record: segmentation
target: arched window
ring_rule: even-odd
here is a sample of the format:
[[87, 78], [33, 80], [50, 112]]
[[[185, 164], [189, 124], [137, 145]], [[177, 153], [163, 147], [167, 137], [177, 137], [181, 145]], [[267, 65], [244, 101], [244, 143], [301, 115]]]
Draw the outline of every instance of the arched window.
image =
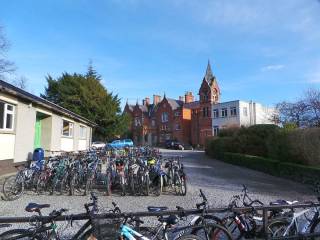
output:
[[168, 113], [167, 112], [163, 112], [161, 117], [162, 119], [163, 124], [164, 122], [168, 122]]

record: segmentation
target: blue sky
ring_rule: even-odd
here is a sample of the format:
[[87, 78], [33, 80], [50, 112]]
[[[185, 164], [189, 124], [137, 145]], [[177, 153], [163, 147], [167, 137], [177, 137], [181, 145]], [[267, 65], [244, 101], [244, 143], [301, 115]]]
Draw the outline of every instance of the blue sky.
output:
[[23, 76], [28, 79], [28, 90], [37, 95], [43, 91], [46, 84], [45, 77], [48, 73], [57, 78], [62, 72], [85, 72], [90, 58], [98, 72], [102, 75], [104, 84], [107, 89], [121, 96], [123, 105], [128, 98], [130, 103], [135, 103], [137, 98], [141, 101], [143, 97], [166, 93], [170, 97], [177, 97], [190, 90], [197, 94], [209, 58], [222, 92], [222, 101], [240, 99], [257, 101], [271, 105], [283, 100], [296, 100], [307, 88], [320, 86], [320, 1], [316, 0], [167, 0], [160, 1], [142, 0], [107, 0], [103, 1], [77, 0], [1, 0], [0, 25], [4, 25], [6, 35], [12, 46], [7, 55], [17, 65], [16, 77]]

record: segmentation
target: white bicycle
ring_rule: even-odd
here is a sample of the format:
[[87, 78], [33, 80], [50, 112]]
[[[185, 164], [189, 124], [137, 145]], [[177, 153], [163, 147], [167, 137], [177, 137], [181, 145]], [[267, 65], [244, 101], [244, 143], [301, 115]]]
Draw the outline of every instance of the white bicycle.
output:
[[[269, 224], [268, 228], [270, 232], [269, 233], [270, 237], [282, 237], [308, 233], [320, 233], [320, 221], [319, 214], [320, 216], [319, 207], [314, 206], [307, 209], [304, 209], [296, 213], [292, 208], [289, 212], [283, 213], [283, 217], [274, 220]], [[286, 204], [291, 205], [298, 202], [296, 201], [292, 202], [286, 201]], [[313, 238], [319, 240], [320, 236]]]

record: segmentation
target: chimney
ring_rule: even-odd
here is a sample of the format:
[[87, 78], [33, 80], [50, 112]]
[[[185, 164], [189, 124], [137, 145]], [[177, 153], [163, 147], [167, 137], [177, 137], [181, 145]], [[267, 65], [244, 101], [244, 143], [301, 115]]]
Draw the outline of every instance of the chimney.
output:
[[179, 100], [184, 102], [185, 101], [185, 97], [183, 96], [179, 96]]
[[185, 103], [189, 103], [194, 101], [194, 97], [192, 93], [193, 92], [186, 92], [185, 95]]
[[146, 98], [142, 100], [142, 104], [145, 106], [148, 106], [150, 103], [150, 99], [151, 98], [147, 97]]
[[153, 104], [156, 105], [161, 101], [161, 96], [157, 95], [153, 95]]

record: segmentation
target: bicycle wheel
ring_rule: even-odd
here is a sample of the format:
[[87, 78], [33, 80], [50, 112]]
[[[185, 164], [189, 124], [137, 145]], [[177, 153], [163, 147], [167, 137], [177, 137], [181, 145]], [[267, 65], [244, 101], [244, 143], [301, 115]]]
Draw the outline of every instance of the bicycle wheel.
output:
[[157, 181], [156, 179], [157, 183], [156, 190], [156, 195], [159, 196], [162, 194], [163, 190], [163, 177], [160, 175], [159, 174]]
[[3, 194], [6, 200], [11, 201], [20, 198], [23, 193], [24, 189], [24, 180], [20, 173], [19, 173], [15, 176], [11, 176], [5, 179], [2, 190], [3, 190]]
[[34, 232], [29, 230], [23, 229], [14, 229], [5, 232], [1, 234], [0, 235], [0, 239], [3, 240], [21, 239], [22, 240], [40, 240], [44, 239], [42, 236], [34, 235]]
[[229, 240], [233, 239], [231, 234], [228, 230], [221, 226], [216, 224], [214, 225], [213, 225], [209, 234], [209, 239], [212, 240]]
[[111, 188], [111, 174], [108, 172], [105, 177], [106, 194], [107, 196], [111, 196], [112, 193]]
[[239, 229], [238, 225], [235, 221], [233, 217], [229, 216], [223, 219], [222, 218], [222, 223], [223, 221], [224, 225], [228, 231], [232, 235], [233, 239], [238, 240], [242, 239], [244, 232]]
[[185, 176], [181, 176], [181, 195], [184, 196], [187, 194], [187, 186], [186, 177]]
[[[310, 233], [319, 233], [320, 235], [320, 219], [318, 219], [320, 218], [316, 219], [314, 223], [312, 224], [310, 229]], [[309, 239], [316, 240], [314, 239], [319, 239], [320, 237], [320, 236], [316, 236], [318, 237], [312, 237]]]
[[296, 232], [293, 228], [289, 229], [288, 228], [290, 224], [290, 222], [285, 220], [275, 220], [268, 225], [268, 231], [267, 233], [269, 237], [280, 237], [294, 235], [296, 234]]
[[144, 195], [147, 196], [149, 195], [150, 191], [149, 187], [150, 189], [150, 182], [149, 175], [145, 175], [144, 178], [145, 176], [144, 183], [145, 187], [144, 188]]

